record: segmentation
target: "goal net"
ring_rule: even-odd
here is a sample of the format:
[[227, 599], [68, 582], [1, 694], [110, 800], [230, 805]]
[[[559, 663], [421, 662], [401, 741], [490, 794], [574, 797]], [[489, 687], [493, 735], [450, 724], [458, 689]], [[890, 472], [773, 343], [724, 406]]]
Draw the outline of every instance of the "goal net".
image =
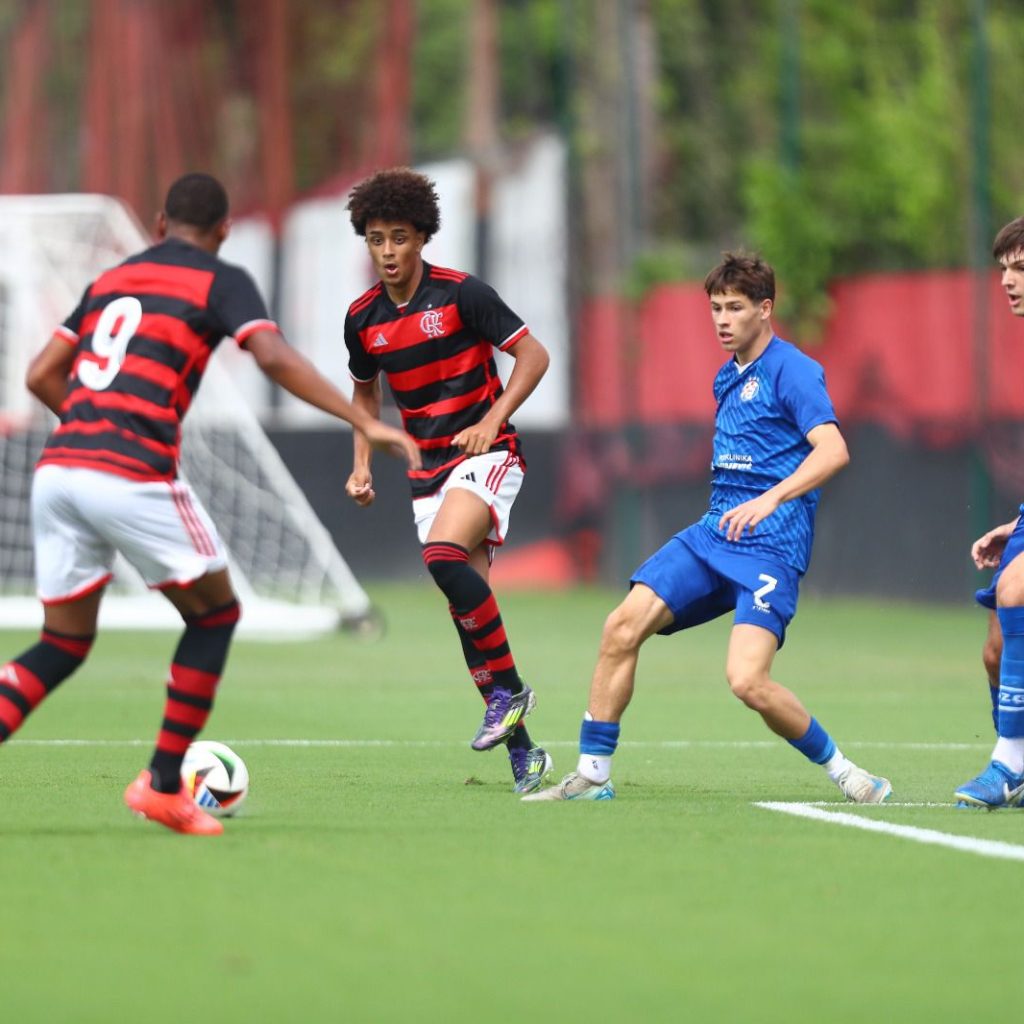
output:
[[[230, 571], [244, 607], [240, 634], [258, 637], [303, 637], [345, 627], [366, 635], [378, 632], [382, 623], [377, 612], [221, 362], [222, 352], [213, 357], [183, 427], [181, 471], [211, 514], [229, 552]], [[23, 382], [30, 359], [79, 300], [83, 288], [99, 273], [150, 243], [126, 206], [109, 197], [90, 195], [0, 196], [0, 627], [35, 628], [42, 620], [34, 589], [29, 497], [34, 464], [53, 422], [52, 415], [27, 393]], [[113, 628], [180, 628], [180, 620], [168, 602], [147, 590], [133, 569], [120, 558], [101, 610], [100, 625]]]

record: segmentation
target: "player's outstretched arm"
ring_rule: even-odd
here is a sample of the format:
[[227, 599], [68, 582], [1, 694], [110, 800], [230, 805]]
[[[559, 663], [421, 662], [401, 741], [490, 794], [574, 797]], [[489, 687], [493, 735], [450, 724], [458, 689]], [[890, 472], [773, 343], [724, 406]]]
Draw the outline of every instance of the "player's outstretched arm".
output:
[[31, 362], [26, 375], [26, 385], [29, 391], [41, 401], [54, 413], [59, 416], [61, 407], [67, 395], [67, 381], [77, 350], [67, 339], [58, 334], [54, 334], [46, 345]]
[[369, 445], [386, 449], [404, 457], [411, 468], [420, 468], [420, 455], [414, 440], [405, 432], [384, 424], [350, 401], [303, 356], [289, 345], [276, 331], [260, 330], [247, 337], [245, 344], [265, 374], [292, 394], [311, 405], [348, 422], [364, 436]]
[[819, 487], [849, 463], [850, 457], [845, 441], [836, 423], [825, 423], [813, 428], [806, 436], [812, 450], [793, 473], [755, 499], [745, 502], [726, 512], [720, 519], [719, 528], [725, 530], [729, 541], [739, 540], [745, 530], [753, 531], [757, 524], [769, 516], [782, 504]]
[[469, 455], [483, 454], [489, 451], [503, 423], [510, 419], [536, 387], [548, 368], [550, 358], [544, 346], [530, 334], [526, 334], [506, 351], [515, 359], [515, 364], [504, 391], [482, 420], [455, 435], [451, 442]]

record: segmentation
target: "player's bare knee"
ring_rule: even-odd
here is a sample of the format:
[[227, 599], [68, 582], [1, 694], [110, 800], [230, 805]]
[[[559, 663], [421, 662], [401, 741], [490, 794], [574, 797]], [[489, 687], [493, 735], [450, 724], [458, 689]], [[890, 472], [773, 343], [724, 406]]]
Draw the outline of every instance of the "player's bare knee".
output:
[[638, 623], [629, 614], [620, 607], [611, 612], [605, 622], [602, 634], [601, 645], [601, 654], [605, 656], [612, 656], [629, 654], [636, 650], [642, 642], [643, 635]]
[[735, 668], [727, 665], [727, 680], [733, 695], [751, 709], [759, 711], [766, 705], [769, 682], [767, 675], [762, 672], [751, 671], [744, 668]]

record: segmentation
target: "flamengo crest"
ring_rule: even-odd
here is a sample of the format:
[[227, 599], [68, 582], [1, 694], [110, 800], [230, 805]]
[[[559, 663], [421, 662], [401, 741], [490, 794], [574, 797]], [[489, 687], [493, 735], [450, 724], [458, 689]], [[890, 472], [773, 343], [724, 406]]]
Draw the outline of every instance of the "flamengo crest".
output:
[[428, 310], [422, 316], [420, 322], [420, 326], [424, 333], [429, 337], [439, 337], [444, 334], [443, 317], [441, 312], [436, 310]]

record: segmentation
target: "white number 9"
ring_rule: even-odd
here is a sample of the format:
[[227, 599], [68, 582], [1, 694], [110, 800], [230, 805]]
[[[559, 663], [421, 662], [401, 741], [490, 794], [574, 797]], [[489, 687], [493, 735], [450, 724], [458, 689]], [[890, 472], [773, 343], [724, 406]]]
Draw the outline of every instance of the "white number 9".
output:
[[92, 354], [96, 357], [95, 361], [86, 358], [78, 366], [78, 376], [83, 385], [93, 390], [104, 390], [110, 385], [118, 373], [125, 358], [127, 346], [138, 328], [142, 317], [142, 305], [136, 297], [126, 296], [114, 300], [105, 307], [98, 319], [92, 335]]

